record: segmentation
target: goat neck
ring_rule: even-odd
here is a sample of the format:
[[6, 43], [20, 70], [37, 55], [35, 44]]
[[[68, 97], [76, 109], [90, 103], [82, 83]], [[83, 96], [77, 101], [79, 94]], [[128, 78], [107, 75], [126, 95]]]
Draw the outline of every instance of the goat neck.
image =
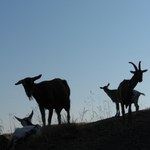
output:
[[134, 74], [130, 80], [129, 81], [129, 87], [130, 89], [134, 89], [138, 83], [139, 82], [143, 82], [141, 81], [143, 80], [139, 81], [139, 76], [135, 74]]

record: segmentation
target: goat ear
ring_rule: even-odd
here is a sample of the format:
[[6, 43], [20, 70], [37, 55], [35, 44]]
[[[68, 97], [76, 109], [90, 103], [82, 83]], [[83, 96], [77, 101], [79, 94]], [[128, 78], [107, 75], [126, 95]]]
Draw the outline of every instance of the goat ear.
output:
[[33, 80], [34, 81], [40, 78], [41, 78], [42, 74], [39, 75], [32, 78]]
[[139, 70], [141, 70], [141, 61], [139, 61]]
[[103, 87], [100, 87], [100, 89], [103, 89]]
[[14, 84], [17, 85], [22, 84], [22, 80], [21, 80], [16, 83]]
[[23, 120], [19, 118], [17, 118], [19, 117], [13, 116], [20, 122]]
[[33, 109], [30, 115], [29, 114], [29, 118], [31, 121], [33, 114]]
[[135, 74], [135, 71], [129, 71], [133, 74]]
[[144, 69], [146, 70], [142, 70], [143, 73], [148, 71], [148, 69]]

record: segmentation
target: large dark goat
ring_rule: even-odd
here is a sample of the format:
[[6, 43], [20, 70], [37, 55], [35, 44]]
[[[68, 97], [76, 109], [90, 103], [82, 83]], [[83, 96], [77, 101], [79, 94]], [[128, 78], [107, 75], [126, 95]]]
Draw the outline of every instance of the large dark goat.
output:
[[127, 108], [129, 105], [128, 112], [129, 118], [127, 119], [131, 120], [131, 105], [132, 95], [133, 95], [132, 91], [136, 86], [139, 83], [137, 82], [142, 82], [143, 78], [143, 73], [147, 71], [147, 69], [143, 70], [141, 70], [141, 60], [138, 65], [138, 67], [132, 62], [128, 62], [131, 64], [132, 64], [135, 70], [136, 71], [129, 71], [134, 74], [133, 75], [131, 79], [129, 80], [123, 80], [120, 84], [117, 90], [118, 94], [116, 95], [118, 95], [118, 99], [121, 101], [121, 105], [123, 118], [124, 120], [125, 116], [124, 104]]
[[26, 94], [29, 98], [30, 99], [32, 99], [33, 96], [37, 102], [38, 103], [42, 118], [42, 121], [44, 126], [46, 125], [45, 116], [45, 109], [49, 109], [48, 125], [50, 125], [53, 112], [53, 108], [56, 111], [58, 119], [58, 123], [61, 124], [61, 110], [64, 108], [66, 110], [67, 114], [67, 118], [68, 124], [70, 121], [70, 89], [68, 85], [66, 80], [59, 79], [55, 79], [38, 83], [34, 83], [34, 81], [40, 78], [41, 78], [42, 75], [37, 75], [39, 76], [25, 78], [19, 81], [14, 85], [17, 85], [22, 84], [25, 90]]

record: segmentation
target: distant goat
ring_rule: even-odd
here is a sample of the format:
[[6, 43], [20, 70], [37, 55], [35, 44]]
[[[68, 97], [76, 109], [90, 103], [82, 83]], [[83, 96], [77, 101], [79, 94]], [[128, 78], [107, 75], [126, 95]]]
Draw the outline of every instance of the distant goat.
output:
[[[108, 89], [108, 87], [110, 84], [109, 83], [105, 86], [99, 88], [104, 90], [104, 91], [116, 105], [116, 115], [114, 116], [120, 116], [119, 103], [121, 103], [121, 102], [118, 98], [117, 93], [117, 89]], [[140, 110], [139, 109], [138, 100], [140, 96], [141, 95], [145, 95], [145, 94], [135, 90], [132, 90], [133, 94], [132, 92], [132, 98], [131, 103], [135, 103], [134, 104], [136, 108], [136, 111]]]
[[70, 121], [70, 89], [68, 85], [66, 80], [59, 79], [55, 79], [38, 83], [34, 83], [34, 81], [40, 78], [41, 78], [42, 75], [37, 75], [39, 76], [25, 78], [19, 81], [14, 85], [17, 85], [22, 84], [25, 90], [26, 94], [29, 98], [29, 100], [31, 100], [33, 96], [37, 102], [38, 103], [42, 118], [43, 123], [44, 127], [46, 125], [45, 118], [45, 109], [47, 109], [49, 110], [49, 114], [48, 123], [50, 125], [53, 112], [53, 108], [56, 111], [58, 119], [58, 123], [61, 124], [61, 110], [64, 108], [66, 110], [67, 114], [67, 118], [68, 124]]
[[136, 71], [132, 71], [130, 72], [134, 74], [133, 75], [131, 79], [129, 80], [123, 80], [118, 87], [117, 92], [118, 98], [121, 102], [121, 106], [122, 110], [123, 120], [125, 117], [125, 115], [124, 104], [127, 108], [129, 105], [128, 112], [129, 118], [127, 119], [131, 120], [131, 112], [132, 112], [131, 108], [131, 104], [133, 92], [132, 91], [136, 86], [138, 82], [142, 82], [143, 78], [142, 80], [143, 76], [143, 73], [147, 71], [147, 69], [145, 70], [141, 70], [141, 60], [138, 65], [138, 67], [132, 62], [128, 62], [131, 64], [132, 64], [135, 70]]
[[23, 127], [19, 128], [16, 128], [13, 134], [12, 135], [12, 136], [7, 149], [9, 150], [11, 148], [16, 146], [16, 144], [18, 144], [22, 141], [28, 138], [28, 137], [37, 133], [41, 127], [37, 124], [37, 125], [32, 124], [31, 120], [33, 115], [33, 110], [29, 116], [22, 119], [19, 118], [15, 116], [16, 119], [21, 123]]
[[109, 83], [105, 86], [99, 88], [104, 90], [104, 91], [116, 105], [116, 115], [114, 116], [120, 116], [119, 105], [119, 101], [117, 97], [117, 90], [115, 89], [110, 89], [112, 90], [108, 89], [108, 87], [110, 84]]

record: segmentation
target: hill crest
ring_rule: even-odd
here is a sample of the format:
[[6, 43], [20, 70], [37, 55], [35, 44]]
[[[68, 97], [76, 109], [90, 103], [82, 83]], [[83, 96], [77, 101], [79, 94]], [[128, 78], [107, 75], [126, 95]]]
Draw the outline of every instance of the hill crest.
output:
[[119, 117], [118, 118], [114, 117], [98, 121], [90, 123], [85, 123], [79, 124], [73, 123], [69, 125], [65, 124], [60, 126], [56, 125], [49, 126], [45, 127], [43, 127], [41, 131], [41, 135], [38, 135], [30, 137], [27, 141], [22, 142], [21, 144], [17, 146], [17, 149], [24, 150], [33, 150], [31, 149], [41, 150], [39, 149], [48, 150], [50, 149], [57, 150], [100, 150], [98, 149], [105, 150], [113, 150], [111, 149], [120, 150], [134, 150], [132, 149], [139, 150], [149, 150], [150, 148], [150, 110], [148, 109], [146, 110], [142, 110], [137, 113], [133, 113], [132, 117], [133, 119], [132, 123], [130, 124], [127, 123], [127, 119], [125, 124], [122, 123], [122, 119], [123, 118]]

